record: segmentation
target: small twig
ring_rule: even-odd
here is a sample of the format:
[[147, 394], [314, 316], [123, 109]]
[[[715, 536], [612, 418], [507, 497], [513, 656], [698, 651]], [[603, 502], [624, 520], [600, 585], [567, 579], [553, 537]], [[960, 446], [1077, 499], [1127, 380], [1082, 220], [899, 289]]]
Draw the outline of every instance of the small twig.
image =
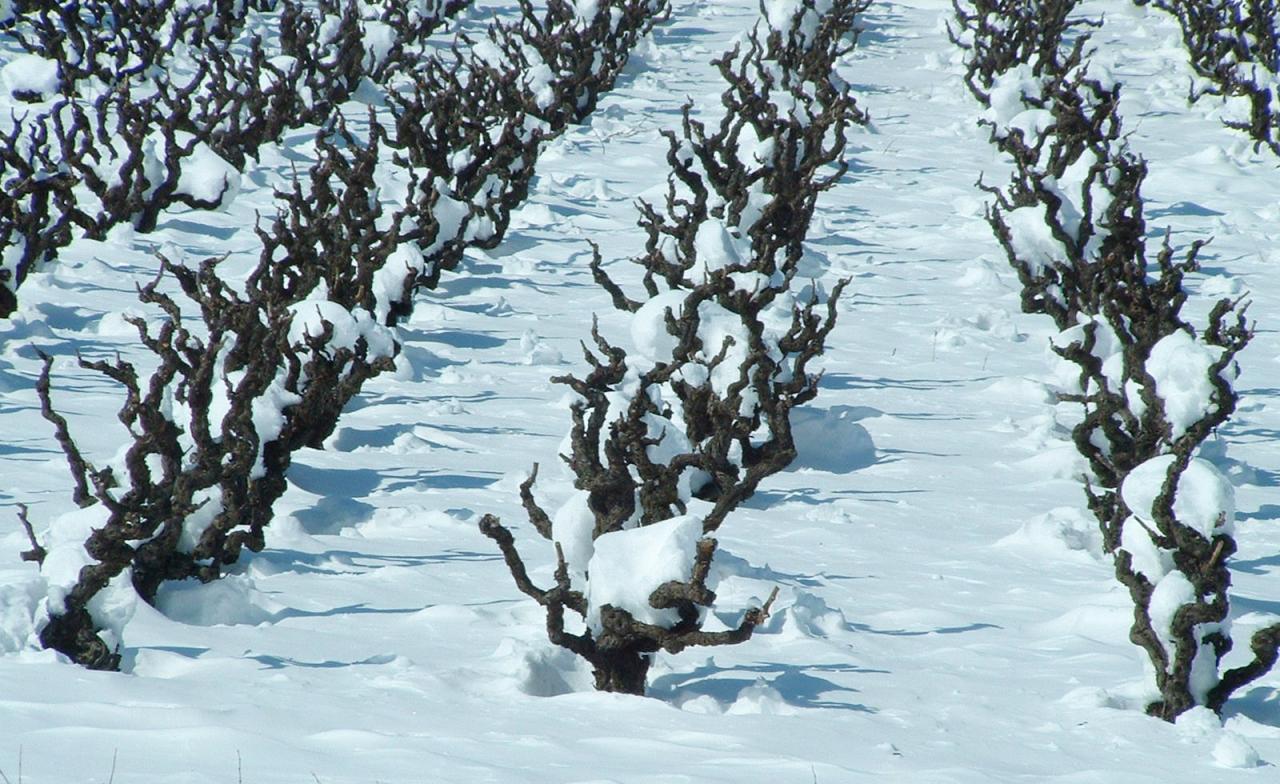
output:
[[54, 359], [40, 351], [36, 351], [44, 362], [42, 371], [36, 382], [36, 392], [41, 404], [41, 415], [54, 426], [56, 439], [63, 451], [69, 466], [75, 486], [73, 494], [73, 501], [82, 508], [96, 503], [96, 499], [89, 493], [87, 476], [92, 470], [84, 459], [69, 432], [67, 421], [53, 409], [50, 394], [50, 374]]
[[1206, 575], [1213, 571], [1217, 566], [1222, 556], [1227, 539], [1219, 538], [1215, 545], [1210, 558], [1201, 572]]
[[760, 618], [762, 621], [770, 616], [772, 605], [777, 597], [779, 592], [779, 588], [774, 586], [768, 598], [760, 609]]
[[42, 565], [48, 551], [39, 544], [28, 518], [28, 506], [20, 503], [18, 507], [18, 517], [32, 546], [30, 550], [22, 552], [20, 556], [22, 560], [35, 562], [38, 566]]
[[538, 476], [539, 464], [535, 462], [527, 479], [519, 485], [521, 501], [530, 521], [541, 536], [549, 541], [552, 537], [552, 522], [546, 513], [536, 502], [532, 493], [532, 488], [536, 482]]
[[529, 577], [525, 566], [515, 546], [513, 537], [509, 530], [502, 526], [498, 518], [491, 514], [485, 514], [479, 522], [480, 531], [498, 545], [504, 557], [505, 562], [515, 581], [518, 589], [545, 606], [547, 601], [546, 592], [536, 587]]

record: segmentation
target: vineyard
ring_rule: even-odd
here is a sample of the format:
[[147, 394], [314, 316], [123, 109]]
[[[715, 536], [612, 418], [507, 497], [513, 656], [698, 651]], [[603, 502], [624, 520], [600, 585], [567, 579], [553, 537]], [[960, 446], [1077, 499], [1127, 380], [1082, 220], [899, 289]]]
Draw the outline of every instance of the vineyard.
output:
[[1280, 20], [1270, 0], [204, 0], [0, 0], [0, 521], [0, 781], [45, 782], [1087, 782], [1267, 781], [1280, 760], [1280, 435], [1280, 287], [1269, 265], [1280, 262]]

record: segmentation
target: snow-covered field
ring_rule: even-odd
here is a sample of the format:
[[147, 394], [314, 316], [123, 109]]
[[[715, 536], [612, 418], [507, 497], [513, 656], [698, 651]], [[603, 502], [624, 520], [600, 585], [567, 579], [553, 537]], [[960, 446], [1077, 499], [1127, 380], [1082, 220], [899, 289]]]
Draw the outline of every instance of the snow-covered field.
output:
[[[1224, 722], [1199, 709], [1171, 725], [1143, 715], [1144, 655], [1126, 639], [1133, 609], [1102, 551], [1078, 478], [1084, 465], [1067, 438], [1072, 409], [1052, 406], [1052, 322], [1020, 313], [1017, 282], [985, 221], [977, 178], [1003, 184], [1007, 170], [982, 129], [945, 29], [947, 0], [876, 1], [841, 69], [872, 122], [851, 132], [849, 174], [820, 200], [804, 274], [828, 284], [850, 277], [824, 359], [820, 396], [797, 415], [801, 457], [767, 484], [717, 532], [717, 614], [727, 625], [779, 588], [772, 615], [746, 644], [657, 655], [646, 698], [593, 692], [589, 669], [546, 641], [542, 609], [517, 591], [497, 549], [476, 527], [486, 512], [513, 528], [537, 582], [549, 583], [554, 557], [525, 522], [517, 487], [540, 462], [539, 498], [552, 509], [573, 490], [556, 456], [570, 425], [566, 389], [548, 378], [585, 368], [579, 347], [597, 314], [604, 334], [626, 346], [627, 324], [587, 269], [593, 239], [615, 278], [639, 279], [628, 259], [644, 249], [634, 201], [665, 195], [665, 128], [678, 128], [681, 103], [715, 118], [722, 85], [711, 63], [760, 17], [755, 0], [674, 0], [671, 18], [657, 26], [589, 120], [548, 144], [528, 201], [495, 251], [472, 251], [399, 329], [405, 347], [395, 370], [368, 384], [322, 449], [298, 453], [265, 548], [220, 582], [165, 589], [158, 611], [140, 602], [124, 629], [123, 673], [89, 672], [38, 648], [32, 624], [44, 591], [15, 512], [24, 502], [39, 532], [74, 510], [66, 464], [35, 396], [39, 349], [55, 356], [54, 398], [87, 453], [107, 460], [125, 443], [114, 385], [75, 366], [75, 356], [147, 358], [121, 314], [142, 311], [133, 289], [155, 276], [154, 254], [255, 260], [254, 215], [273, 212], [272, 190], [314, 158], [313, 128], [293, 131], [242, 176], [239, 196], [222, 212], [170, 211], [148, 235], [117, 228], [105, 242], [79, 240], [19, 289], [20, 312], [0, 326], [0, 751], [6, 782], [629, 782], [1161, 782], [1274, 781], [1280, 758], [1280, 673], [1255, 682], [1228, 704]], [[1123, 113], [1132, 146], [1149, 161], [1147, 214], [1153, 235], [1172, 228], [1175, 244], [1212, 236], [1190, 285], [1196, 314], [1222, 296], [1249, 292], [1258, 335], [1241, 356], [1240, 409], [1205, 452], [1235, 483], [1238, 533], [1233, 610], [1244, 629], [1280, 614], [1280, 336], [1278, 159], [1222, 126], [1213, 100], [1186, 106], [1189, 69], [1171, 18], [1118, 0], [1084, 5], [1106, 21], [1094, 34], [1097, 56], [1125, 86]], [[507, 4], [488, 0], [462, 15], [475, 28]]]

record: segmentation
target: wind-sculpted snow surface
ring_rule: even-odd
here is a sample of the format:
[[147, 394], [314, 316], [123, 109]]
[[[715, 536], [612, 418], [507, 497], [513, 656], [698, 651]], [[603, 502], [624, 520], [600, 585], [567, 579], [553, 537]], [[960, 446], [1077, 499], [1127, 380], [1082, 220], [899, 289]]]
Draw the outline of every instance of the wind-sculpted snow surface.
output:
[[[679, 177], [669, 211], [671, 134], [685, 144], [683, 105], [708, 139], [719, 133], [727, 81], [714, 61], [737, 48], [739, 71], [753, 25], [796, 6], [744, 0], [673, 0], [587, 114], [542, 137], [524, 195], [511, 201], [500, 241], [488, 234], [482, 199], [452, 198], [455, 166], [406, 164], [395, 113], [414, 98], [417, 66], [364, 82], [331, 123], [289, 128], [245, 158], [235, 199], [215, 210], [168, 207], [149, 233], [118, 223], [99, 241], [76, 234], [24, 280], [13, 315], [0, 322], [0, 548], [0, 779], [33, 782], [127, 781], [139, 784], [600, 781], [1050, 783], [1233, 784], [1266, 781], [1280, 757], [1275, 672], [1239, 687], [1220, 713], [1193, 706], [1171, 724], [1145, 714], [1158, 695], [1149, 655], [1127, 639], [1135, 611], [1079, 484], [1091, 467], [1071, 438], [1082, 408], [1057, 396], [1079, 385], [1079, 368], [1053, 354], [1054, 319], [1022, 312], [1022, 283], [989, 225], [976, 181], [1004, 187], [1014, 165], [978, 125], [950, 0], [879, 1], [858, 16], [859, 43], [833, 63], [868, 120], [846, 125], [846, 173], [816, 197], [789, 288], [760, 313], [766, 347], [791, 325], [789, 304], [839, 316], [804, 375], [818, 376], [816, 397], [789, 409], [795, 456], [704, 534], [723, 483], [697, 467], [683, 471], [655, 522], [592, 537], [596, 516], [564, 455], [574, 455], [571, 406], [586, 399], [548, 376], [589, 377], [581, 341], [608, 367], [590, 328], [623, 352], [632, 377], [607, 385], [603, 445], [647, 374], [680, 352], [665, 318], [696, 313], [703, 347], [690, 353], [680, 376], [731, 393], [737, 357], [710, 368], [726, 337], [752, 336], [729, 298], [684, 304], [708, 277], [755, 259], [746, 221], [763, 218], [770, 192], [746, 181], [740, 202], [708, 189], [707, 216], [672, 236], [698, 199]], [[112, 513], [103, 501], [80, 509], [56, 428], [42, 416], [37, 384], [50, 355], [49, 398], [90, 469], [113, 467], [115, 500], [131, 493], [127, 386], [79, 362], [133, 365], [143, 400], [163, 359], [141, 343], [136, 318], [158, 339], [169, 317], [136, 293], [157, 279], [157, 252], [196, 275], [207, 257], [228, 294], [278, 289], [291, 322], [270, 331], [283, 344], [335, 330], [305, 361], [330, 362], [343, 349], [392, 337], [396, 354], [320, 432], [293, 451], [258, 551], [248, 546], [255, 507], [229, 535], [246, 534], [236, 562], [162, 584], [143, 602], [129, 566], [84, 606], [121, 673], [90, 671], [40, 644], [52, 610], [79, 602], [72, 580], [96, 561], [83, 545]], [[1176, 17], [1147, 5], [1081, 0], [1077, 14], [1104, 22], [1064, 33], [1091, 35], [1091, 75], [1112, 74], [1122, 135], [1147, 164], [1141, 190], [1146, 228], [1171, 228], [1174, 249], [1211, 237], [1183, 277], [1185, 323], [1151, 348], [1152, 388], [1175, 421], [1194, 432], [1221, 348], [1204, 340], [1212, 304], [1249, 293], [1258, 328], [1236, 359], [1236, 410], [1194, 452], [1178, 484], [1172, 514], [1198, 532], [1231, 533], [1229, 628], [1237, 643], [1216, 668], [1192, 661], [1195, 674], [1221, 674], [1251, 661], [1250, 635], [1276, 622], [1278, 367], [1277, 212], [1272, 154], [1224, 125], [1218, 101], [1186, 102], [1192, 71]], [[500, 549], [477, 528], [486, 513], [507, 525], [534, 587], [555, 590], [559, 541], [575, 590], [669, 632], [680, 608], [652, 606], [653, 588], [695, 583], [699, 548], [717, 540], [704, 580], [715, 601], [694, 607], [701, 633], [729, 633], [778, 592], [745, 643], [653, 653], [642, 696], [597, 692], [591, 662], [548, 640], [546, 609], [517, 588]], [[1170, 640], [1187, 591], [1157, 534], [1168, 451], [1117, 487], [1138, 523], [1123, 525], [1136, 566], [1160, 582], [1152, 626]], [[478, 0], [428, 36], [421, 50], [470, 85], [470, 53], [505, 56], [488, 31], [528, 25], [516, 1]], [[529, 50], [531, 69], [510, 80], [512, 107], [491, 109], [476, 81], [475, 122], [422, 117], [405, 122], [470, 147], [465, 135], [493, 128], [550, 129], [537, 98], [560, 95]], [[271, 375], [266, 393], [229, 423], [224, 379], [215, 381], [209, 439], [265, 491], [244, 434], [288, 434], [287, 377]], [[687, 428], [680, 395], [659, 383], [662, 405], [635, 425], [655, 467], [713, 446]], [[219, 514], [237, 503], [218, 483], [191, 497], [201, 507], [148, 541], [157, 555], [174, 536], [173, 565], [219, 535]], [[435, 176], [438, 221], [470, 232], [431, 286], [420, 285], [402, 315], [391, 314], [407, 277], [430, 272], [427, 178]], [[274, 53], [284, 7], [230, 1], [238, 57], [256, 32]], [[0, 21], [0, 82], [56, 90], [56, 76], [18, 61], [27, 54]], [[209, 341], [200, 310], [171, 271], [153, 289], [179, 304], [190, 340]], [[176, 396], [167, 420], [183, 427], [181, 476], [198, 467], [191, 411]], [[551, 522], [551, 541], [530, 525], [520, 490], [534, 461], [542, 463], [532, 494]], [[164, 459], [147, 456], [157, 510], [205, 480], [195, 472], [164, 497]], [[362, 4], [363, 46], [383, 51], [375, 26], [378, 4]], [[770, 153], [745, 127], [737, 136], [744, 166]], [[35, 106], [0, 92], [0, 123]], [[594, 621], [566, 608], [565, 632], [582, 636]], [[692, 141], [677, 160], [711, 182]], [[1144, 233], [1153, 280], [1161, 235]], [[781, 270], [790, 240], [767, 231]], [[730, 273], [733, 298], [749, 290], [746, 273]], [[786, 117], [793, 104], [779, 93], [769, 104]], [[726, 462], [745, 478], [746, 462], [733, 450]], [[569, 2], [584, 17], [607, 3]], [[760, 448], [772, 433], [761, 425], [748, 442]], [[482, 175], [477, 194], [505, 190]], [[22, 503], [37, 549], [17, 518]], [[268, 245], [274, 264], [255, 276]], [[808, 204], [788, 190], [794, 214]]]

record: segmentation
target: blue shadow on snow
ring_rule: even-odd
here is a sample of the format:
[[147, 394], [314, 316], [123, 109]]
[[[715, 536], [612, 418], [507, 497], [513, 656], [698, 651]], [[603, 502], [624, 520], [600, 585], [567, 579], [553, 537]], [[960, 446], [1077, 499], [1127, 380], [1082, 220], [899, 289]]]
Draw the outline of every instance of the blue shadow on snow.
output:
[[[839, 699], [842, 695], [857, 694], [858, 690], [810, 673], [875, 674], [889, 674], [887, 670], [868, 669], [849, 664], [830, 664], [796, 665], [768, 662], [730, 667], [718, 667], [712, 661], [690, 672], [666, 674], [655, 678], [647, 690], [650, 696], [670, 702], [675, 702], [699, 696], [709, 696], [724, 706], [738, 700], [743, 691], [762, 681], [777, 692], [787, 704], [802, 708], [843, 710], [870, 713], [877, 712], [872, 708], [856, 702]], [[744, 672], [749, 677], [723, 677]]]
[[463, 550], [447, 550], [443, 552], [423, 555], [377, 555], [348, 550], [328, 550], [317, 554], [287, 549], [270, 549], [257, 553], [252, 553], [241, 560], [245, 563], [261, 562], [271, 570], [331, 575], [356, 574], [386, 567], [401, 567], [412, 568], [452, 562], [478, 562], [503, 560], [500, 554], [490, 552], [479, 552]]

